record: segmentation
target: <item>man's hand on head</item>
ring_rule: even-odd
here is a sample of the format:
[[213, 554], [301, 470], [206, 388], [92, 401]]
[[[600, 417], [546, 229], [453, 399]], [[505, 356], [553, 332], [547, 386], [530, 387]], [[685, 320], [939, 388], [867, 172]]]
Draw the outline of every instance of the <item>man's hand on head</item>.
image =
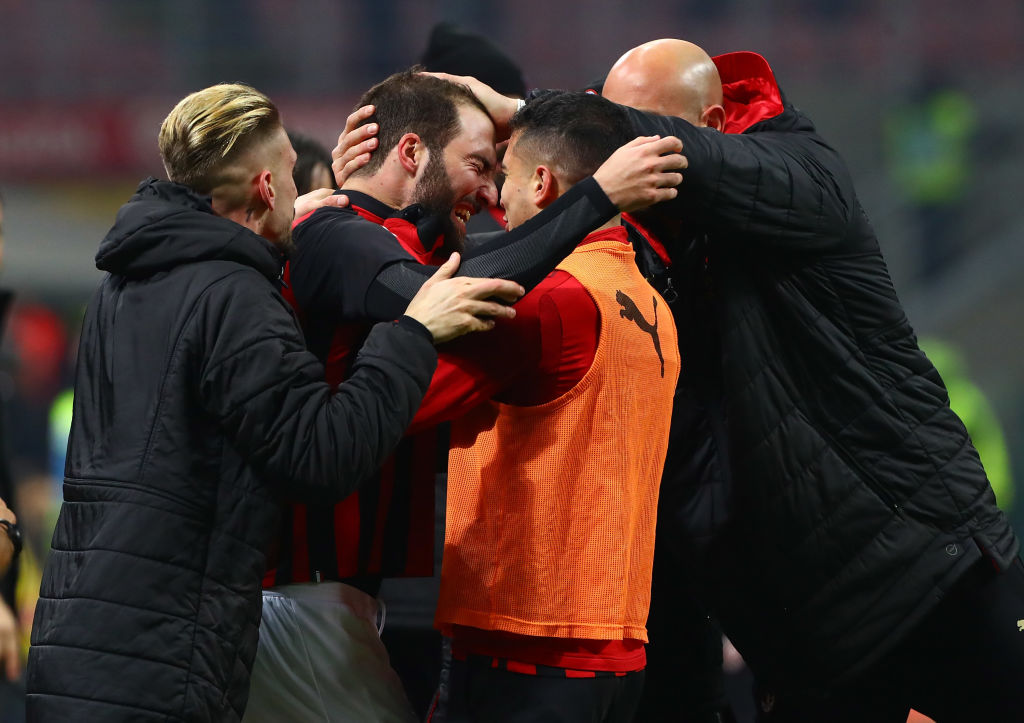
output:
[[424, 73], [448, 81], [467, 86], [470, 90], [485, 107], [495, 126], [495, 136], [497, 141], [506, 140], [510, 134], [509, 125], [520, 104], [518, 99], [502, 95], [486, 84], [471, 76], [460, 76], [437, 72]]
[[594, 173], [594, 178], [611, 201], [623, 212], [635, 211], [676, 197], [678, 193], [677, 186], [683, 182], [682, 169], [687, 168], [688, 162], [682, 152], [682, 141], [676, 137], [647, 136], [637, 138], [615, 151]]
[[378, 124], [374, 123], [361, 124], [375, 112], [374, 105], [367, 105], [359, 108], [347, 117], [345, 128], [339, 136], [337, 145], [332, 152], [332, 169], [338, 189], [343, 187], [345, 182], [354, 172], [367, 164], [378, 143], [376, 136], [379, 129]]

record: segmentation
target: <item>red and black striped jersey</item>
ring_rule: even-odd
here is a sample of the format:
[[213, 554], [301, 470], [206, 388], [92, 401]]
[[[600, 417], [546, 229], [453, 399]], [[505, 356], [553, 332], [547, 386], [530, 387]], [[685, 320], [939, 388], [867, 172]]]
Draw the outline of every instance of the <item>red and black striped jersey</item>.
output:
[[[278, 539], [264, 581], [265, 587], [298, 582], [341, 580], [373, 593], [381, 577], [431, 576], [433, 569], [435, 475], [446, 469], [448, 444], [447, 426], [432, 426], [405, 438], [386, 461], [375, 480], [370, 480], [355, 493], [337, 503], [311, 504], [283, 503]], [[295, 229], [305, 254], [297, 254], [286, 270], [284, 295], [297, 311], [309, 348], [324, 362], [326, 380], [335, 386], [348, 377], [351, 362], [372, 325], [344, 319], [362, 304], [362, 295], [379, 268], [394, 260], [414, 258], [421, 263], [440, 263], [431, 250], [418, 247], [416, 233], [393, 233], [384, 228], [384, 222], [402, 224], [402, 219], [388, 220], [393, 210], [370, 196], [348, 191], [352, 207], [334, 210], [327, 220], [317, 217], [312, 224], [301, 218]], [[347, 272], [330, 280], [307, 272], [306, 265], [316, 264], [324, 254], [344, 256]], [[338, 288], [321, 295], [322, 284], [339, 284], [348, 298], [347, 308], [324, 308], [319, 298], [338, 299]]]

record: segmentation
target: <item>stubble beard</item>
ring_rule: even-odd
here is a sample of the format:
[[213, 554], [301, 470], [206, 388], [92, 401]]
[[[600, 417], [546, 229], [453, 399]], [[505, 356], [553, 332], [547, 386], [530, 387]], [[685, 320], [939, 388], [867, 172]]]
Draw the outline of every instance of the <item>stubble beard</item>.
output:
[[443, 242], [441, 248], [445, 255], [464, 249], [465, 233], [452, 218], [452, 211], [457, 199], [442, 159], [442, 154], [431, 152], [423, 177], [418, 181], [413, 193], [411, 201], [422, 206], [427, 214], [440, 219]]
[[279, 251], [287, 258], [291, 257], [295, 253], [296, 247], [290, 225], [288, 229], [274, 244]]

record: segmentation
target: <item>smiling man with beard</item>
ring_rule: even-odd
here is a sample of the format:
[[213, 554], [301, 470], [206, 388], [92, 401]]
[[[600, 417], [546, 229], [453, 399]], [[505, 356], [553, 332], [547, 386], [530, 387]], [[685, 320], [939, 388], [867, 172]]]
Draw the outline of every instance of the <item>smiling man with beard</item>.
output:
[[[379, 472], [379, 488], [334, 503], [289, 505], [282, 516], [277, 559], [264, 580], [264, 614], [246, 722], [292, 720], [411, 720], [415, 718], [378, 635], [383, 623], [382, 607], [376, 598], [381, 578], [433, 575], [434, 476], [447, 456], [447, 438], [430, 421], [430, 410], [443, 408], [452, 401], [435, 397], [436, 405], [418, 418], [425, 431], [407, 437]], [[325, 362], [327, 381], [336, 385], [348, 376], [350, 363], [374, 319], [393, 319], [432, 270], [464, 242], [466, 222], [473, 213], [497, 202], [495, 129], [485, 109], [465, 87], [409, 70], [386, 79], [365, 94], [358, 106], [373, 105], [376, 112], [364, 122], [379, 125], [379, 150], [342, 185], [352, 207], [302, 218], [294, 230], [297, 249], [286, 275], [290, 299], [299, 312], [309, 348]], [[615, 153], [594, 175], [578, 183], [542, 213], [513, 232], [474, 246], [464, 254], [459, 274], [511, 278], [529, 288], [544, 278], [587, 234], [619, 213], [674, 196], [683, 160], [677, 139], [637, 139]], [[433, 389], [444, 388], [443, 376], [434, 376]]]

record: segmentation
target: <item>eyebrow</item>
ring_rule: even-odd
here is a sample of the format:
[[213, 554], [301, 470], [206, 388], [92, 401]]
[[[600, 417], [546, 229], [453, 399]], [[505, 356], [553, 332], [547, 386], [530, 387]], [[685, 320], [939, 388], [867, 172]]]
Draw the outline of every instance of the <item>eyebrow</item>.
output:
[[472, 159], [477, 160], [482, 164], [484, 171], [489, 171], [495, 168], [495, 163], [483, 155], [479, 153], [470, 153], [468, 157]]

